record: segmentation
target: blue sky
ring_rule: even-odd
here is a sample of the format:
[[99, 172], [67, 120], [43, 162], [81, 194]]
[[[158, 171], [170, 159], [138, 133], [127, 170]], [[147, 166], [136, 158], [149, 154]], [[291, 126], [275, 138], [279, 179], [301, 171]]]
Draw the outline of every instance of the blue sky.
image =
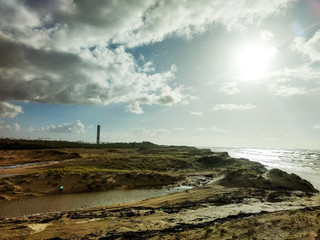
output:
[[150, 141], [161, 144], [240, 147], [310, 148], [319, 149], [320, 143], [320, 3], [316, 0], [289, 0], [267, 1], [233, 0], [165, 1], [121, 0], [117, 1], [51, 0], [37, 1], [33, 0], [13, 1], [0, 0], [0, 132], [2, 137], [56, 139], [95, 142], [96, 124], [101, 124], [101, 141], [106, 142]]

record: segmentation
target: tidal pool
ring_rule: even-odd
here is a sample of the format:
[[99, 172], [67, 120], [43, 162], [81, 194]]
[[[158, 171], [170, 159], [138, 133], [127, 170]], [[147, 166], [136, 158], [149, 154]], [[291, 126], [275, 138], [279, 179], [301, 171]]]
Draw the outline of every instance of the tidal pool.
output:
[[11, 200], [4, 200], [0, 201], [0, 218], [16, 217], [40, 213], [52, 212], [69, 211], [87, 208], [104, 206], [129, 202], [143, 200], [155, 197], [163, 196], [168, 194], [193, 188], [189, 186], [178, 186], [180, 187], [157, 189], [143, 189], [121, 190], [114, 190], [101, 192], [97, 192], [73, 194], [60, 194], [47, 196], [26, 198], [25, 199]]

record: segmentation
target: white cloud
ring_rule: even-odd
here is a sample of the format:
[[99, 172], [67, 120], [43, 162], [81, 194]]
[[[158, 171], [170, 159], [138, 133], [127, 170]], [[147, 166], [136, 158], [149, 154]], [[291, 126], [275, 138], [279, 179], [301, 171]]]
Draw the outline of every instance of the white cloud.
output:
[[227, 132], [226, 130], [215, 126], [211, 126], [210, 128], [206, 128], [198, 126], [194, 129], [194, 131], [199, 132], [210, 132], [223, 133]]
[[238, 86], [237, 82], [233, 81], [232, 82], [228, 82], [223, 84], [223, 85], [219, 90], [219, 92], [221, 92], [228, 95], [233, 95], [239, 93], [240, 91], [238, 87]]
[[16, 123], [14, 123], [12, 127], [13, 130], [18, 130], [16, 131], [20, 130], [20, 125]]
[[191, 0], [179, 1], [157, 0], [143, 1], [137, 0], [100, 1], [98, 5], [95, 1], [65, 0], [49, 1], [28, 0], [24, 1], [13, 0], [0, 2], [0, 86], [0, 101], [26, 100], [43, 103], [58, 103], [67, 104], [74, 103], [97, 104], [107, 105], [113, 103], [128, 103], [126, 110], [138, 114], [143, 112], [141, 105], [146, 104], [174, 105], [180, 103], [188, 103], [188, 97], [183, 86], [171, 86], [170, 81], [175, 78], [175, 66], [163, 72], [157, 72], [152, 62], [146, 62], [142, 59], [136, 60], [132, 54], [128, 52], [126, 48], [160, 41], [169, 36], [178, 36], [190, 38], [196, 34], [204, 32], [210, 26], [217, 23], [223, 24], [229, 29], [241, 28], [259, 24], [264, 18], [278, 13], [289, 6], [294, 0], [253, 1], [247, 0], [231, 0], [227, 3], [223, 0], [203, 0], [195, 1]]
[[[99, 104], [106, 105], [112, 103], [128, 103], [129, 105], [152, 104], [166, 105], [170, 106], [179, 103], [187, 102], [187, 97], [182, 86], [171, 87], [167, 84], [175, 77], [175, 69], [174, 64], [171, 69], [165, 72], [152, 74], [136, 71], [137, 65], [132, 55], [126, 52], [123, 46], [112, 50], [100, 47], [97, 47], [93, 50], [85, 49], [79, 50], [78, 55], [68, 53], [52, 52], [44, 52], [19, 46], [16, 46], [25, 58], [21, 57], [20, 61], [25, 63], [16, 62], [16, 59], [12, 59], [10, 51], [3, 51], [3, 57], [7, 59], [6, 64], [12, 63], [11, 69], [3, 69], [0, 73], [0, 81], [3, 87], [0, 90], [0, 96], [4, 99], [27, 100], [44, 103], [61, 103], [65, 104], [76, 103]], [[6, 43], [8, 48], [16, 48], [10, 43]], [[140, 113], [143, 111], [136, 108], [135, 113]], [[33, 57], [35, 54], [37, 58]]]
[[155, 6], [144, 13], [144, 23], [126, 34], [118, 35], [118, 41], [126, 43], [130, 46], [134, 46], [148, 43], [161, 41], [166, 37], [174, 34], [179, 36], [183, 36], [189, 38], [196, 34], [204, 32], [211, 24], [218, 23], [225, 25], [228, 29], [243, 28], [254, 24], [258, 24], [265, 18], [273, 14], [276, 14], [296, 0], [268, 1], [256, 1], [254, 2], [246, 0], [229, 0], [227, 4], [224, 0], [178, 1], [173, 1], [159, 0]]
[[201, 116], [202, 114], [202, 112], [190, 111], [190, 114], [195, 115]]
[[[93, 1], [68, 0], [46, 1], [28, 0], [23, 2], [16, 0], [1, 2], [0, 23], [0, 27], [2, 34], [5, 38], [23, 43], [33, 47], [40, 48], [67, 50], [87, 46], [101, 42], [107, 43], [118, 35], [127, 35], [127, 33], [143, 25], [143, 17], [145, 13], [154, 3], [154, 1], [139, 1], [135, 0], [125, 1], [102, 1], [98, 4]], [[9, 29], [12, 31], [4, 31]]]
[[[16, 116], [20, 113], [23, 113], [22, 107], [20, 106], [15, 105], [7, 102], [0, 102], [0, 117], [5, 118], [12, 118]], [[0, 91], [1, 93], [1, 89]]]
[[320, 51], [319, 47], [320, 43], [320, 30], [318, 30], [311, 38], [307, 40], [307, 39], [303, 37], [296, 37], [291, 45], [291, 49], [292, 49], [300, 53], [305, 57], [312, 62], [315, 62], [320, 61]]
[[293, 68], [284, 68], [273, 72], [269, 74], [266, 78], [268, 84], [269, 92], [270, 94], [279, 96], [288, 97], [298, 95], [304, 95], [310, 93], [315, 93], [320, 91], [320, 69], [315, 66], [313, 67], [306, 63], [307, 64], [299, 65]]
[[166, 129], [148, 129], [142, 128], [138, 128], [133, 131], [134, 135], [142, 137], [161, 137], [170, 134], [170, 131]]
[[199, 132], [204, 132], [205, 130], [205, 128], [198, 126], [193, 130]]
[[297, 95], [303, 95], [311, 93], [315, 93], [320, 92], [320, 69], [318, 63], [320, 60], [320, 51], [319, 47], [320, 43], [320, 30], [318, 30], [309, 40], [304, 37], [298, 37], [294, 39], [290, 46], [290, 49], [299, 53], [304, 57], [304, 63], [300, 65], [296, 66], [292, 68], [286, 68], [270, 73], [268, 77], [270, 82], [269, 92], [274, 95], [286, 97]]
[[[135, 28], [135, 23], [142, 24], [142, 19], [145, 11], [155, 3], [151, 1], [119, 1], [96, 4], [79, 1], [37, 1], [29, 0], [23, 3], [14, 1], [0, 3], [0, 54], [4, 60], [0, 61], [0, 101], [13, 100], [25, 100], [46, 103], [59, 103], [66, 104], [75, 103], [98, 104], [107, 105], [111, 103], [126, 103], [130, 105], [126, 109], [137, 114], [142, 112], [141, 104], [156, 104], [172, 106], [180, 102], [185, 103], [187, 98], [183, 86], [170, 86], [169, 82], [175, 78], [176, 67], [173, 65], [168, 71], [156, 72], [152, 62], [141, 63], [135, 60], [132, 54], [128, 53], [123, 46], [107, 48], [114, 36]], [[133, 104], [138, 107], [132, 109]], [[142, 102], [147, 98], [148, 102]], [[7, 20], [12, 18], [12, 22]]]
[[320, 124], [316, 124], [318, 125], [314, 125], [313, 128], [316, 129], [320, 129]]
[[319, 79], [320, 75], [320, 70], [314, 67], [310, 66], [310, 64], [302, 64], [304, 65], [300, 65], [293, 68], [285, 68], [275, 71], [272, 72], [268, 74], [267, 78], [276, 80], [277, 81], [282, 81], [282, 79], [286, 79], [286, 81], [291, 81], [297, 79], [297, 80], [306, 82], [309, 81], [314, 81]]
[[274, 35], [271, 31], [267, 30], [265, 30], [261, 32], [260, 37], [262, 41], [269, 42], [272, 38], [273, 40]]
[[155, 70], [155, 69], [152, 62], [150, 61], [146, 63], [145, 63], [143, 67], [143, 72], [147, 72], [145, 73], [150, 72], [154, 72]]
[[218, 132], [219, 133], [223, 133], [228, 132], [226, 130], [215, 126], [213, 126], [209, 128], [209, 131]]
[[290, 81], [286, 79], [281, 79], [279, 80], [274, 82], [270, 84], [269, 92], [273, 95], [285, 97], [287, 97], [295, 95], [303, 95], [307, 93], [309, 92], [303, 87], [294, 87], [289, 84], [291, 83], [285, 83]]
[[[4, 128], [9, 130], [13, 130], [18, 131], [20, 130], [20, 125], [16, 123], [15, 123], [12, 125], [7, 124]], [[2, 126], [1, 128], [3, 128]]]
[[143, 111], [139, 103], [137, 102], [133, 102], [129, 104], [126, 107], [126, 111], [129, 112], [137, 114], [142, 114], [143, 112]]
[[218, 111], [225, 110], [230, 111], [247, 110], [251, 110], [257, 108], [257, 106], [250, 103], [245, 103], [247, 104], [217, 104], [213, 107], [213, 111]]
[[50, 125], [40, 128], [39, 130], [44, 132], [48, 132], [65, 133], [74, 133], [78, 134], [80, 133], [84, 133], [85, 129], [84, 125], [82, 124], [80, 120], [78, 120], [72, 123], [65, 123], [61, 125], [56, 126], [54, 125]]
[[132, 46], [161, 41], [166, 37], [174, 34], [191, 38], [195, 34], [203, 32], [211, 25], [215, 23], [221, 23], [229, 29], [240, 28], [260, 23], [264, 18], [279, 13], [296, 0], [251, 1], [247, 0], [229, 0], [227, 4], [224, 0], [206, 0], [194, 1], [190, 0], [180, 1], [156, 0], [145, 1], [133, 0], [103, 1], [98, 4], [92, 1], [73, 1], [69, 0], [45, 1], [30, 0], [22, 2], [15, 0], [1, 2], [0, 23], [0, 28], [4, 38], [20, 42], [38, 48], [61, 49], [66, 50], [95, 44], [101, 42], [123, 43]]

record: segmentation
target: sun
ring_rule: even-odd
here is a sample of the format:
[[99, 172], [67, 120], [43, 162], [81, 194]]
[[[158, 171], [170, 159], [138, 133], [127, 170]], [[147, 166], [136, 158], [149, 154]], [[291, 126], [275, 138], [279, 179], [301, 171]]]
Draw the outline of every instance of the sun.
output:
[[240, 79], [249, 81], [261, 79], [266, 73], [268, 69], [269, 64], [272, 58], [275, 54], [275, 49], [271, 47], [255, 44], [250, 44], [242, 47], [238, 52], [237, 57], [236, 55], [237, 74], [239, 74]]

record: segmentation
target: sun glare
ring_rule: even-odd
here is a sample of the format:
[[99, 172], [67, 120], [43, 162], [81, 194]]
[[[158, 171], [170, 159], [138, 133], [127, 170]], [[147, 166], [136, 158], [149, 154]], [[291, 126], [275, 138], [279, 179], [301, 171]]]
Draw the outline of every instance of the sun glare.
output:
[[237, 67], [237, 71], [240, 76], [241, 80], [257, 80], [263, 77], [267, 70], [268, 70], [268, 66], [271, 59], [274, 56], [275, 52], [274, 48], [260, 45], [256, 45], [252, 44], [244, 47], [240, 50], [237, 56], [236, 63]]

